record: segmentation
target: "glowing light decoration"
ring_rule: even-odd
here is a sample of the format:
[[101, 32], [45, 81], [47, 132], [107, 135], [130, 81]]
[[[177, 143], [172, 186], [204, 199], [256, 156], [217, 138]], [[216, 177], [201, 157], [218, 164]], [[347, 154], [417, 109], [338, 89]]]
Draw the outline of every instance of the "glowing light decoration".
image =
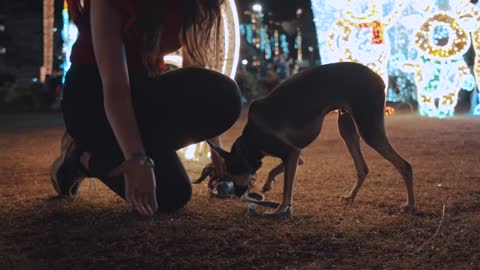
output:
[[[480, 87], [480, 9], [478, 6], [478, 2], [476, 6], [466, 4], [467, 8], [459, 10], [468, 10], [469, 12], [466, 16], [464, 13], [462, 17], [467, 21], [465, 27], [472, 30], [472, 43], [476, 54], [475, 56], [474, 69], [474, 73], [476, 78], [477, 88], [480, 92], [479, 85]], [[480, 116], [480, 94], [478, 94], [478, 105], [474, 109], [473, 114], [479, 116]]]
[[414, 28], [414, 42], [411, 42], [412, 48], [419, 54], [416, 59], [403, 61], [402, 71], [413, 73], [417, 89], [419, 108], [419, 113], [424, 116], [443, 118], [453, 116], [458, 97], [458, 93], [461, 89], [472, 90], [475, 86], [475, 80], [463, 57], [471, 45], [470, 31], [477, 28], [473, 27], [473, 15], [478, 22], [478, 17], [473, 10], [474, 6], [465, 0], [449, 0], [447, 6], [445, 2], [440, 5], [434, 1], [429, 1], [429, 5], [424, 4], [422, 8], [424, 20]]
[[287, 39], [287, 36], [285, 34], [281, 34], [280, 37], [280, 43], [281, 49], [284, 54], [289, 55], [290, 51], [289, 53], [289, 43]]
[[356, 62], [361, 63], [369, 67], [381, 76], [388, 87], [388, 61], [391, 54], [389, 38], [387, 37], [386, 32], [400, 17], [403, 10], [408, 4], [408, 0], [390, 0], [386, 1], [378, 0], [312, 0], [312, 6], [314, 14], [321, 57], [323, 63], [344, 62]]
[[[475, 84], [480, 85], [480, 9], [468, 0], [383, 0], [312, 0], [312, 8], [314, 13], [321, 58], [323, 63], [346, 61], [358, 62], [368, 66], [382, 77], [388, 86], [388, 75], [394, 79], [388, 99], [392, 101], [418, 101], [420, 115], [435, 117], [448, 117], [453, 115], [460, 89], [471, 90], [475, 88]], [[472, 43], [476, 53], [474, 70], [475, 78], [463, 58]], [[473, 113], [480, 115], [480, 104]]]
[[64, 1], [64, 8], [62, 12], [63, 20], [63, 29], [62, 31], [63, 47], [62, 51], [64, 59], [64, 63], [62, 64], [63, 74], [62, 82], [64, 82], [65, 76], [71, 65], [70, 58], [72, 48], [78, 36], [78, 30], [74, 23], [72, 23], [69, 17], [68, 10], [68, 5], [66, 1]]
[[[480, 26], [472, 35], [473, 42], [476, 54], [475, 59], [474, 67], [474, 71], [476, 78], [477, 86], [477, 90], [480, 91], [478, 87], [479, 85], [480, 87]], [[478, 104], [474, 109], [474, 115], [480, 116], [480, 94], [478, 94]]]

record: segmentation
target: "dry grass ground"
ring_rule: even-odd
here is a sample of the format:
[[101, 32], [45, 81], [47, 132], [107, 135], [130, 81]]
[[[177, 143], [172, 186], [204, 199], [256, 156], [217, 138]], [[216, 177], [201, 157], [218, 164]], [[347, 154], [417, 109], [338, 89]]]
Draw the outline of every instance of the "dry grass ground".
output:
[[[125, 203], [97, 181], [95, 190], [88, 181], [83, 184], [80, 197], [73, 201], [50, 200], [54, 193], [49, 181], [49, 166], [59, 152], [59, 140], [63, 131], [57, 116], [1, 116], [0, 136], [0, 269], [288, 269], [480, 269], [480, 118], [457, 118], [445, 120], [426, 119], [408, 115], [398, 115], [387, 118], [387, 128], [392, 144], [413, 164], [418, 211], [415, 215], [401, 214], [398, 207], [405, 201], [405, 188], [400, 176], [388, 162], [363, 144], [363, 149], [371, 172], [353, 207], [337, 202], [338, 198], [350, 189], [356, 179], [353, 164], [337, 132], [335, 116], [330, 115], [324, 125], [322, 135], [302, 153], [306, 164], [299, 169], [294, 202], [294, 217], [279, 221], [245, 217], [246, 205], [237, 200], [208, 199], [206, 185], [195, 186], [193, 199], [184, 210], [169, 215], [159, 214], [152, 218], [141, 218], [128, 209]], [[238, 135], [244, 122], [240, 121], [224, 138], [227, 145]], [[264, 167], [259, 173], [259, 182], [263, 182], [267, 170], [277, 164], [276, 160], [266, 159]], [[201, 164], [188, 164], [187, 169], [192, 178], [197, 177], [201, 169]], [[281, 196], [281, 184], [277, 183], [268, 199], [279, 200]], [[439, 226], [445, 204], [445, 217], [437, 235], [431, 239]]]

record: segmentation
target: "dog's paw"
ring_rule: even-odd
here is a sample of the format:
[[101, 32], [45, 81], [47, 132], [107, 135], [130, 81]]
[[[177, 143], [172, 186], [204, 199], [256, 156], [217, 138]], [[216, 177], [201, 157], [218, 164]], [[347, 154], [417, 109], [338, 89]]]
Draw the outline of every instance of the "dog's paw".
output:
[[270, 184], [265, 184], [262, 188], [262, 193], [265, 193], [271, 190], [272, 189], [272, 185]]
[[292, 211], [291, 207], [287, 207], [287, 208], [283, 210], [277, 209], [271, 212], [268, 212], [261, 214], [261, 217], [265, 218], [280, 219], [287, 218], [291, 216], [292, 216]]
[[351, 205], [354, 203], [354, 197], [350, 195], [344, 195], [339, 198], [339, 202], [342, 202], [346, 204]]
[[262, 188], [262, 192], [264, 193], [270, 191], [272, 188], [274, 180], [275, 182], [275, 177], [269, 176], [267, 180]]
[[400, 206], [400, 212], [403, 213], [415, 214], [416, 212], [416, 210], [415, 205], [410, 205], [407, 203], [405, 203]]

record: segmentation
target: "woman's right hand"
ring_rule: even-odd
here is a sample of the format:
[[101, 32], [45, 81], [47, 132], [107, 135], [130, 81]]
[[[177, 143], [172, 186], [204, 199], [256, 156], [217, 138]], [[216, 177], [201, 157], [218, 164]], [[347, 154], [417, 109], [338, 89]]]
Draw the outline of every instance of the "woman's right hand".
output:
[[156, 181], [154, 171], [150, 166], [142, 165], [136, 162], [127, 162], [114, 169], [110, 175], [111, 176], [124, 176], [125, 184], [125, 193], [127, 202], [140, 214], [146, 216], [152, 216], [157, 211], [158, 207], [156, 192]]

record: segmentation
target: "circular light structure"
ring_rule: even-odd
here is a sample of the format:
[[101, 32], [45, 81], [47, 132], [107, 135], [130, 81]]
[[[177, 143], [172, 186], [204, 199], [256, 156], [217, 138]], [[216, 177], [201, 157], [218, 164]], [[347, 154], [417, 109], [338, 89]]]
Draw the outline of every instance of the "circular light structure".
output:
[[[405, 62], [408, 67], [404, 68], [404, 72], [412, 72], [417, 89], [417, 94], [419, 105], [419, 113], [424, 116], [444, 118], [453, 116], [455, 107], [457, 103], [459, 90], [463, 89], [471, 91], [474, 87], [475, 80], [463, 57], [470, 47], [472, 43], [469, 30], [472, 22], [472, 17], [480, 18], [479, 14], [472, 9], [473, 5], [463, 0], [450, 0], [449, 9], [433, 5], [427, 5], [422, 7], [425, 20], [415, 30], [412, 50], [416, 51], [420, 56], [415, 60]], [[479, 75], [477, 71], [477, 80]]]
[[469, 34], [463, 29], [455, 18], [447, 13], [442, 11], [434, 14], [427, 19], [421, 26], [415, 37], [415, 43], [422, 54], [430, 59], [445, 60], [452, 58], [458, 58], [459, 55], [464, 55], [470, 47], [471, 43]]

